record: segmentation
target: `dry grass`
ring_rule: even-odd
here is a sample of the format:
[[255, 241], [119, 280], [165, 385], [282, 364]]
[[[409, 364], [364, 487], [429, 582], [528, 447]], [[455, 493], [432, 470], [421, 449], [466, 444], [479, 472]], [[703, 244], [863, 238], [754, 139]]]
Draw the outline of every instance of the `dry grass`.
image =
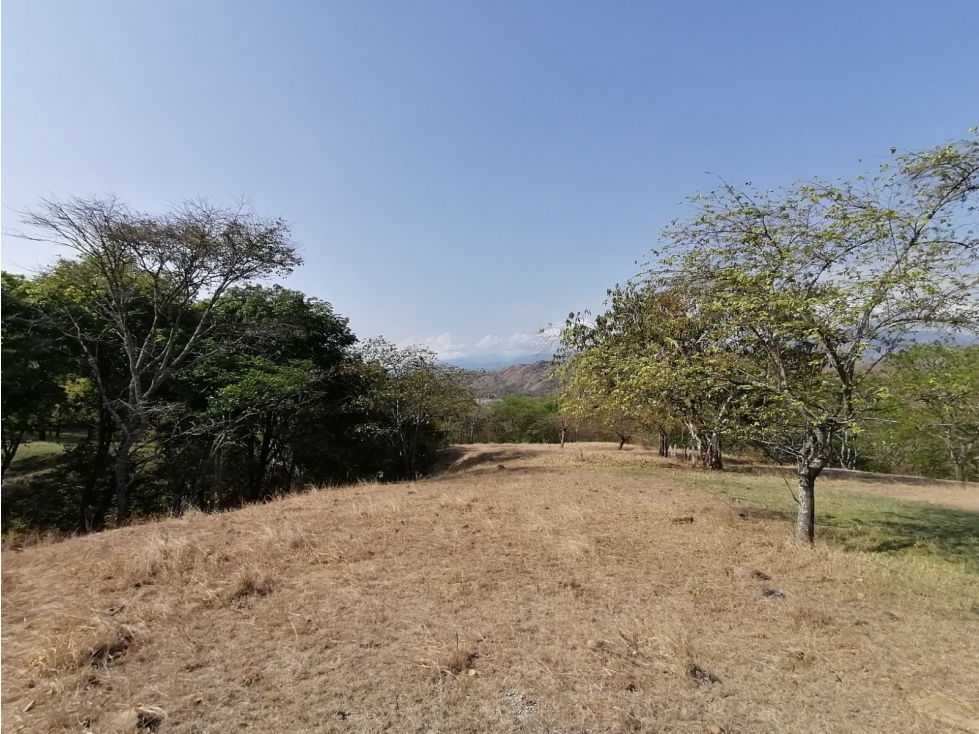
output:
[[972, 572], [928, 558], [849, 552], [821, 543], [813, 550], [792, 545], [784, 520], [687, 487], [696, 474], [671, 467], [647, 452], [577, 445], [561, 451], [555, 447], [480, 446], [461, 451], [447, 474], [410, 484], [358, 486], [311, 493], [216, 516], [198, 515], [3, 553], [3, 723], [7, 732], [361, 732], [820, 732], [979, 732], [979, 580]]

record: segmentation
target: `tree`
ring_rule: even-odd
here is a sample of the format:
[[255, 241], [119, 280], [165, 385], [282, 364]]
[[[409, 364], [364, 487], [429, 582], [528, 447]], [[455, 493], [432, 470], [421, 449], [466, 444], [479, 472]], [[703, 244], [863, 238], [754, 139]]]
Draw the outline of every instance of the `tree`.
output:
[[891, 371], [886, 383], [887, 390], [898, 402], [898, 414], [906, 429], [940, 442], [953, 469], [955, 480], [964, 481], [971, 466], [979, 470], [979, 346], [957, 347], [937, 342], [914, 345], [889, 357], [887, 364]]
[[714, 327], [681, 291], [658, 290], [648, 284], [632, 283], [609, 290], [609, 308], [590, 325], [579, 316], [572, 314], [562, 335], [566, 362], [563, 370], [565, 393], [562, 400], [567, 409], [577, 417], [597, 416], [607, 423], [628, 421], [656, 431], [663, 437], [669, 424], [680, 424], [687, 430], [696, 449], [694, 463], [714, 471], [723, 468], [721, 438], [738, 416], [738, 384], [721, 377], [732, 374], [733, 356], [714, 339]]
[[366, 397], [372, 410], [382, 418], [375, 430], [395, 448], [400, 459], [399, 475], [411, 479], [416, 479], [434, 458], [435, 451], [444, 445], [453, 425], [463, 421], [471, 412], [476, 397], [462, 385], [463, 370], [440, 363], [432, 351], [419, 347], [398, 347], [380, 338], [367, 341], [361, 349], [361, 355], [370, 372], [370, 389]]
[[[337, 436], [325, 441], [324, 432], [346, 408], [356, 390], [344, 371], [355, 339], [345, 319], [336, 315], [328, 303], [282, 287], [248, 286], [229, 290], [216, 307], [216, 319], [228, 330], [242, 335], [233, 353], [212, 348], [212, 357], [175, 379], [169, 401], [180, 404], [182, 409], [170, 417], [164, 430], [175, 438], [164, 442], [173, 446], [172, 452], [187, 457], [181, 462], [172, 454], [168, 464], [186, 466], [185, 487], [173, 501], [203, 504], [202, 489], [209, 479], [212, 497], [223, 496], [221, 484], [231, 483], [235, 497], [224, 497], [223, 504], [264, 499], [277, 491], [288, 490], [314, 461], [301, 447], [314, 433], [320, 441], [319, 451], [329, 454], [337, 448]], [[336, 478], [314, 470], [312, 478], [322, 481]], [[309, 413], [316, 413], [316, 426], [310, 426]]]
[[[158, 405], [160, 392], [176, 373], [232, 345], [239, 336], [222, 331], [214, 310], [225, 292], [234, 285], [286, 273], [301, 262], [290, 239], [288, 226], [283, 220], [263, 218], [243, 208], [221, 208], [204, 201], [185, 202], [158, 216], [134, 211], [114, 198], [74, 198], [66, 200], [46, 199], [23, 217], [34, 233], [27, 238], [61, 245], [77, 254], [76, 267], [53, 268], [48, 275], [61, 291], [50, 292], [46, 323], [73, 339], [90, 369], [102, 401], [121, 435], [114, 459], [114, 489], [118, 523], [128, 521], [129, 465], [132, 451], [145, 432]], [[109, 383], [100, 354], [112, 350], [121, 354], [126, 383], [121, 394]]]
[[747, 435], [777, 453], [795, 458], [799, 480], [798, 539], [812, 543], [815, 533], [815, 482], [842, 436], [854, 430], [873, 405], [873, 396], [862, 391], [870, 365], [900, 348], [917, 329], [974, 328], [979, 312], [978, 242], [971, 228], [979, 189], [979, 138], [975, 137], [917, 153], [903, 154], [883, 167], [880, 176], [835, 184], [817, 181], [768, 192], [727, 183], [690, 199], [695, 211], [692, 219], [673, 223], [664, 233], [666, 257], [646, 274], [653, 286], [693, 294], [715, 328], [713, 341], [741, 358], [735, 374], [724, 378], [738, 385], [759, 409], [758, 418], [747, 426]]
[[549, 443], [558, 442], [566, 435], [569, 425], [559, 413], [557, 400], [543, 397], [509, 395], [487, 404], [484, 430], [488, 441], [504, 443]]
[[2, 276], [2, 331], [0, 337], [2, 348], [2, 470], [4, 475], [30, 431], [36, 432], [45, 429], [58, 407], [66, 401], [66, 395], [63, 386], [71, 367], [70, 361], [57, 343], [56, 334], [34, 323], [34, 294], [29, 281], [22, 277], [4, 272]]

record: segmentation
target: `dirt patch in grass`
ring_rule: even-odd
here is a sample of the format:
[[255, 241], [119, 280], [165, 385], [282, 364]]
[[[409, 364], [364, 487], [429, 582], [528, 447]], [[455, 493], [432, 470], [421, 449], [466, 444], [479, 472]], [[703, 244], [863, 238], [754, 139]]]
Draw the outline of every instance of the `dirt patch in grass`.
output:
[[[315, 492], [219, 515], [198, 515], [3, 553], [3, 723], [9, 732], [154, 731], [440, 732], [955, 732], [979, 708], [979, 578], [967, 569], [910, 547], [900, 554], [850, 550], [822, 541], [812, 550], [791, 543], [789, 523], [780, 514], [741, 516], [749, 503], [687, 487], [702, 474], [671, 468], [652, 454], [578, 445], [560, 448], [496, 446], [465, 449], [457, 473], [401, 485], [366, 485]], [[106, 665], [86, 664], [84, 656], [129, 630], [133, 641]], [[624, 473], [631, 452], [643, 471]]]

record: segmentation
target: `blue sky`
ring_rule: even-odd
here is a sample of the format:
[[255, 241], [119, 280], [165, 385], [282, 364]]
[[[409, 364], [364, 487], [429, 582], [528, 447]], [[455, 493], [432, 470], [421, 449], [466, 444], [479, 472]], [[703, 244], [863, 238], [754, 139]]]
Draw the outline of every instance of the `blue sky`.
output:
[[[891, 146], [914, 150], [960, 136], [979, 121], [979, 1], [807, 1], [500, 1], [295, 2], [4, 0], [2, 8], [2, 222], [11, 230], [20, 211], [45, 195], [112, 193], [146, 211], [198, 195], [224, 203], [245, 195], [259, 212], [291, 220], [306, 263], [287, 283], [331, 302], [361, 338], [383, 335], [395, 341], [427, 343], [448, 359], [489, 360], [537, 355], [538, 330], [574, 310], [599, 307], [607, 288], [632, 276], [669, 220], [686, 215], [682, 199], [714, 181], [708, 172], [768, 186], [813, 176], [848, 177], [875, 167]], [[55, 251], [3, 236], [2, 267], [25, 272], [49, 262]]]

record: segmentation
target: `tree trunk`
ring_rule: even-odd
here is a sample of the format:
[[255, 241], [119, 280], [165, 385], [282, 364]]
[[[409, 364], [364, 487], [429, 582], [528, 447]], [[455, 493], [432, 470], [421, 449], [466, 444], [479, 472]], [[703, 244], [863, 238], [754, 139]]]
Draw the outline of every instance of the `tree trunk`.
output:
[[619, 438], [620, 439], [618, 449], [621, 450], [623, 449], [625, 445], [629, 438], [629, 436], [621, 435], [620, 433]]
[[263, 433], [258, 455], [252, 477], [252, 484], [250, 491], [249, 501], [259, 501], [263, 496], [263, 490], [269, 470], [272, 440], [275, 423], [275, 413], [270, 413], [265, 416], [262, 428]]
[[692, 459], [692, 466], [701, 467], [708, 470], [717, 471], [723, 470], [720, 436], [718, 432], [692, 431], [692, 436], [695, 443], [695, 448]]
[[965, 481], [965, 461], [963, 460], [956, 459], [954, 463], [955, 475], [956, 481], [963, 482]]
[[669, 457], [669, 452], [668, 437], [665, 431], [661, 430], [658, 432], [659, 444], [659, 457]]
[[707, 444], [706, 469], [720, 471], [724, 469], [721, 448], [721, 439], [719, 433], [715, 431], [707, 437]]
[[117, 518], [117, 525], [121, 527], [128, 523], [129, 515], [129, 500], [128, 493], [129, 485], [128, 462], [133, 447], [136, 443], [141, 432], [141, 426], [131, 426], [124, 433], [122, 441], [117, 451], [114, 464], [114, 482]]
[[[112, 442], [114, 424], [111, 414], [101, 406], [98, 428], [98, 443], [82, 490], [79, 508], [78, 528], [79, 532], [90, 532], [101, 528], [104, 524], [109, 500], [99, 497], [97, 491], [105, 470]], [[94, 435], [94, 431], [90, 425], [90, 430]]]
[[566, 435], [566, 427], [562, 424], [560, 431], [560, 445], [562, 449], [565, 447]]
[[4, 475], [15, 457], [20, 445], [21, 445], [25, 431], [22, 430], [17, 433], [16, 436], [4, 442], [3, 446], [2, 461], [2, 469], [0, 469], [0, 478]]
[[411, 449], [410, 458], [407, 465], [408, 470], [408, 474], [407, 478], [410, 480], [415, 480], [418, 478], [417, 473], [417, 463], [416, 458], [418, 438], [420, 431], [420, 420], [416, 418], [415, 421], [414, 431], [411, 442]]
[[288, 473], [288, 482], [287, 491], [292, 492], [295, 482], [295, 477], [297, 465], [295, 452], [294, 450], [290, 452], [290, 461]]
[[132, 443], [128, 436], [123, 439], [122, 444], [116, 454], [114, 465], [114, 482], [117, 518], [117, 526], [123, 526], [127, 524], [129, 515], [128, 496], [128, 458]]
[[841, 467], [847, 469], [852, 470], [856, 468], [856, 450], [850, 430], [844, 430], [841, 437], [841, 446], [840, 459]]
[[815, 481], [820, 471], [808, 466], [800, 466], [798, 471], [799, 479], [799, 486], [798, 509], [796, 528], [796, 539], [801, 542], [812, 544], [815, 539], [815, 500], [814, 493]]

